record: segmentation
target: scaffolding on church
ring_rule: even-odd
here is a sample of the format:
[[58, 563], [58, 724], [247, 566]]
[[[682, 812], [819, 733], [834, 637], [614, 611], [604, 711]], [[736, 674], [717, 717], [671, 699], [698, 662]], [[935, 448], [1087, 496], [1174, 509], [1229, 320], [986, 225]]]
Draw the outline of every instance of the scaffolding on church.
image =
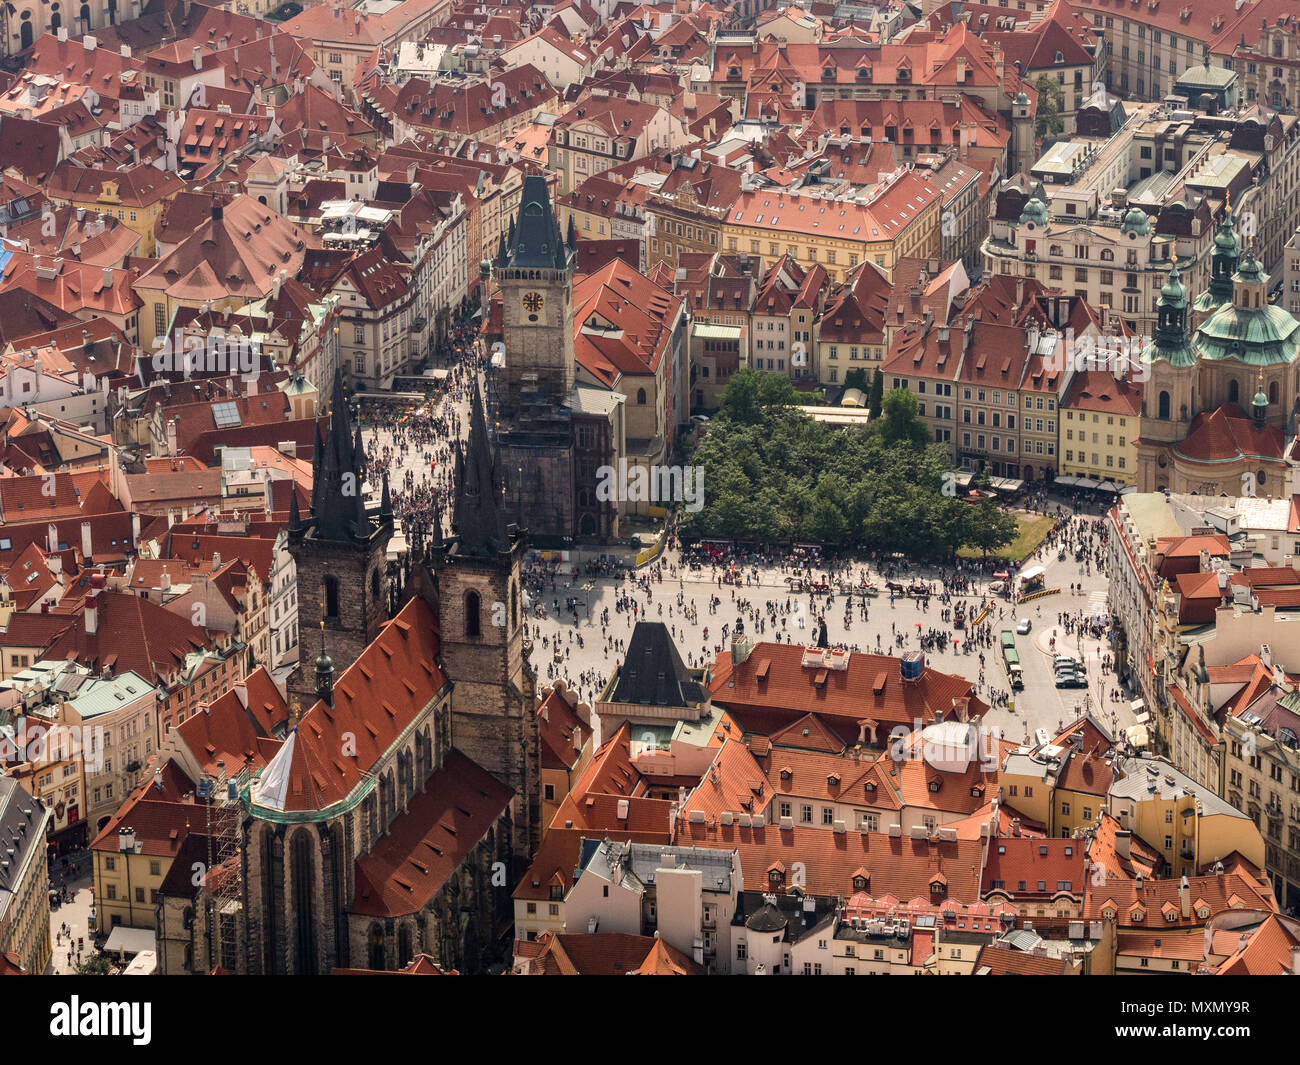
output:
[[207, 920], [208, 958], [210, 970], [219, 966], [231, 975], [242, 972], [240, 953], [242, 898], [241, 837], [244, 807], [241, 796], [241, 786], [246, 770], [234, 776], [228, 776], [224, 760], [217, 760], [217, 774], [204, 774], [198, 783], [197, 797], [205, 806], [207, 817], [207, 862], [201, 886]]

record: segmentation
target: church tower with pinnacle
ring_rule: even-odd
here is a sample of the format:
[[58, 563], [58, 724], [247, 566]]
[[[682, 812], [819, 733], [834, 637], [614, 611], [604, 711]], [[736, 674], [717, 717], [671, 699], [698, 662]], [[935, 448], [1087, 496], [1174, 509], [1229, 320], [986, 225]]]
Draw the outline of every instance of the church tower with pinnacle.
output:
[[[291, 495], [288, 537], [290, 552], [296, 563], [299, 613], [305, 625], [323, 621], [321, 658], [330, 661], [334, 677], [346, 670], [377, 635], [388, 617], [387, 546], [394, 530], [386, 472], [381, 505], [377, 511], [368, 511], [362, 494], [362, 467], [364, 456], [359, 425], [354, 431], [349, 416], [340, 373], [336, 372], [333, 384], [328, 431], [322, 431], [318, 420], [313, 461], [312, 511], [305, 521], [300, 514], [295, 493]], [[292, 724], [319, 698], [316, 664], [304, 647], [301, 660], [287, 682]]]
[[452, 745], [514, 790], [512, 845], [516, 857], [526, 863], [541, 843], [540, 750], [536, 713], [536, 679], [525, 653], [521, 569], [526, 549], [526, 532], [507, 523], [488, 435], [482, 398], [476, 382], [472, 389], [468, 440], [463, 450], [458, 446], [452, 536], [443, 538], [441, 516], [413, 543], [419, 564], [408, 589], [423, 595], [434, 607], [438, 619], [441, 665], [452, 684], [451, 717]]

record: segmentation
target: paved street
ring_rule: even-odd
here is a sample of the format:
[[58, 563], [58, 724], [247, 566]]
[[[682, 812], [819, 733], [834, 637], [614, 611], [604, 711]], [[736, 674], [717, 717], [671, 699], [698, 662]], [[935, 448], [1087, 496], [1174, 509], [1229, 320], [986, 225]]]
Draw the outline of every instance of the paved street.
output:
[[[766, 618], [769, 604], [791, 611], [780, 618], [780, 632], [796, 643], [815, 643], [817, 622], [825, 617], [830, 644], [899, 655], [920, 648], [919, 633], [937, 628], [948, 631], [943, 650], [926, 650], [930, 667], [963, 675], [976, 682], [981, 698], [1002, 692], [1013, 697], [1008, 707], [994, 707], [985, 719], [1014, 741], [1030, 739], [1038, 728], [1054, 730], [1078, 714], [1088, 699], [1106, 723], [1124, 727], [1133, 723], [1126, 699], [1114, 702], [1115, 678], [1101, 669], [1106, 640], [1066, 635], [1057, 614], [1105, 616], [1106, 580], [1068, 557], [1063, 563], [1048, 551], [1046, 587], [1064, 590], [1014, 609], [998, 597], [986, 622], [992, 629], [992, 646], [953, 650], [951, 622], [942, 621], [940, 612], [961, 598], [974, 607], [987, 591], [989, 580], [977, 580], [975, 592], [944, 603], [900, 597], [891, 602], [878, 573], [871, 569], [869, 579], [882, 586], [882, 594], [867, 600], [867, 621], [861, 620], [861, 597], [854, 595], [852, 620], [846, 623], [843, 595], [836, 594], [828, 607], [825, 596], [790, 595], [777, 567], [760, 568], [758, 586], [719, 585], [708, 569], [668, 571], [680, 561], [675, 552], [665, 555], [662, 581], [654, 581], [648, 593], [636, 584], [608, 577], [559, 578], [546, 584], [542, 600], [546, 618], [532, 620], [535, 643], [532, 661], [543, 683], [560, 676], [578, 687], [584, 700], [591, 702], [621, 654], [605, 641], [628, 641], [635, 616], [614, 606], [621, 595], [630, 595], [648, 618], [667, 623], [687, 664], [697, 666], [727, 647], [720, 636], [723, 624], [735, 625], [741, 603]], [[999, 633], [1027, 615], [1033, 624], [1030, 635], [1016, 637], [1027, 687], [1022, 692], [1010, 693], [998, 644]], [[1068, 653], [1084, 659], [1089, 679], [1088, 689], [1056, 689], [1053, 680], [1052, 655]], [[746, 619], [746, 631], [758, 641], [775, 639], [775, 632], [755, 633], [753, 621]], [[577, 625], [565, 607], [569, 597], [579, 600]], [[565, 660], [553, 661], [557, 638]], [[708, 607], [714, 595], [722, 600], [713, 614]], [[1082, 586], [1072, 595], [1071, 583]], [[864, 567], [854, 565], [855, 578]]]
[[[721, 568], [689, 569], [673, 548], [656, 564], [636, 572], [636, 581], [610, 576], [572, 576], [572, 564], [553, 576], [533, 569], [541, 619], [530, 610], [533, 662], [543, 684], [560, 677], [578, 688], [584, 701], [593, 701], [640, 617], [667, 623], [688, 666], [698, 666], [729, 646], [721, 631], [743, 618], [750, 638], [815, 644], [818, 623], [825, 618], [830, 645], [897, 655], [921, 648], [921, 634], [947, 633], [941, 647], [935, 638], [926, 653], [930, 667], [968, 677], [992, 708], [985, 719], [1013, 741], [1029, 741], [1038, 729], [1056, 730], [1089, 705], [1113, 729], [1133, 725], [1128, 696], [1116, 699], [1117, 681], [1103, 667], [1107, 639], [1067, 634], [1058, 615], [1106, 618], [1106, 577], [1045, 544], [1024, 566], [1040, 563], [1047, 568], [1045, 587], [1061, 591], [1016, 608], [991, 592], [988, 575], [971, 571], [972, 589], [943, 604], [937, 594], [927, 601], [900, 596], [891, 601], [880, 570], [859, 563], [852, 566], [853, 583], [863, 576], [880, 587], [879, 594], [865, 601], [855, 594], [846, 616], [844, 594], [832, 597], [791, 594], [785, 582], [791, 571], [759, 566], [756, 584], [750, 575], [743, 586], [718, 582]], [[405, 548], [401, 517], [426, 518], [435, 501], [443, 502], [445, 527], [450, 530], [446, 505], [452, 494], [453, 453], [448, 444], [455, 423], [463, 436], [469, 419], [465, 369], [455, 374], [451, 390], [425, 405], [401, 411], [369, 404], [363, 410], [363, 437], [372, 465], [368, 488], [378, 496], [378, 469], [387, 468], [400, 523], [392, 550]], [[952, 637], [964, 638], [943, 615], [963, 599], [974, 617], [986, 596], [993, 606], [987, 619], [991, 640], [987, 646], [953, 646]], [[1017, 638], [1026, 689], [1011, 693], [1000, 653], [999, 634], [1029, 616], [1032, 632]], [[1087, 689], [1056, 689], [1051, 657], [1064, 652], [1084, 660], [1089, 683]], [[914, 574], [942, 592], [936, 573], [909, 571], [896, 577], [905, 584]], [[567, 601], [578, 600], [576, 625]], [[649, 578], [648, 592], [638, 581]], [[553, 657], [557, 644], [563, 659]]]
[[[65, 885], [74, 893], [73, 901], [50, 909], [51, 940], [53, 951], [47, 974], [71, 974], [75, 972], [79, 942], [82, 947], [80, 953], [83, 960], [93, 953], [93, 935], [89, 928], [89, 914], [93, 904], [90, 852], [81, 852], [73, 874], [65, 881], [62, 875], [61, 861], [55, 860], [56, 871], [51, 872], [51, 888], [56, 890]], [[66, 924], [67, 936], [62, 932]]]

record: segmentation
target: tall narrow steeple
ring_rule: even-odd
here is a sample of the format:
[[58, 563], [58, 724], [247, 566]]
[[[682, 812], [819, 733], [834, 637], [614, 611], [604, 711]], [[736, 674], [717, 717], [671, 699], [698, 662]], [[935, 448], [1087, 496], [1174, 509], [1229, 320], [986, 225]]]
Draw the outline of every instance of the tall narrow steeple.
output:
[[457, 486], [453, 525], [458, 541], [458, 554], [489, 558], [510, 548], [504, 515], [500, 506], [499, 492], [479, 387], [476, 378], [472, 387], [469, 435], [465, 451], [458, 455], [456, 476]]
[[358, 427], [354, 438], [340, 372], [336, 370], [331, 401], [329, 430], [322, 435], [318, 422], [317, 433], [317, 454], [314, 458], [313, 511], [313, 534], [318, 539], [341, 541], [351, 539], [367, 540], [374, 530], [366, 515], [362, 493], [362, 472], [360, 468], [360, 432]]
[[325, 644], [325, 623], [323, 618], [321, 622], [320, 653], [315, 663], [316, 683], [316, 695], [330, 706], [333, 707], [333, 697], [334, 669], [332, 660], [327, 654]]

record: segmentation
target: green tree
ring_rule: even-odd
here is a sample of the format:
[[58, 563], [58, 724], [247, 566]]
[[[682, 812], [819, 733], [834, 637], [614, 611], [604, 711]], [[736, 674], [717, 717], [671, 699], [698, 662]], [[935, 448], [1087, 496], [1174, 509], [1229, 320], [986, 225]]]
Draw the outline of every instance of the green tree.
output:
[[923, 448], [929, 441], [929, 432], [919, 415], [919, 402], [914, 394], [907, 390], [894, 389], [883, 399], [883, 419], [878, 424], [882, 441], [891, 446], [909, 442]]
[[867, 393], [870, 387], [867, 378], [865, 368], [855, 368], [848, 371], [843, 382], [843, 386], [845, 390], [855, 388]]
[[737, 421], [752, 424], [760, 420], [762, 407], [789, 406], [798, 403], [798, 396], [789, 378], [746, 368], [733, 375], [720, 401], [719, 413]]
[[872, 420], [877, 419], [881, 416], [884, 386], [884, 380], [882, 372], [878, 367], [873, 374], [868, 401], [869, 414]]
[[1063, 104], [1063, 90], [1054, 78], [1044, 74], [1039, 77], [1035, 83], [1038, 96], [1036, 130], [1039, 137], [1062, 132], [1064, 127], [1060, 114]]
[[75, 970], [78, 975], [108, 975], [113, 964], [107, 955], [95, 953], [75, 965]]
[[980, 549], [984, 556], [1011, 543], [1017, 535], [1018, 526], [1014, 516], [986, 497], [976, 504], [964, 504], [969, 511], [968, 528], [963, 545]]

